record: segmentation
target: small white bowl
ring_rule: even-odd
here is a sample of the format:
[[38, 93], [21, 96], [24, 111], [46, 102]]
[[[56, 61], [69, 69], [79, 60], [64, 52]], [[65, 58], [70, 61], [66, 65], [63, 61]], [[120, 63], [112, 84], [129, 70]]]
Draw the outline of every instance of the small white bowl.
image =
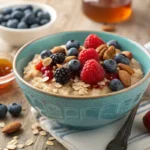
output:
[[0, 37], [5, 41], [12, 46], [16, 46], [19, 47], [34, 39], [50, 34], [51, 30], [51, 25], [55, 22], [57, 15], [56, 16], [56, 11], [50, 6], [43, 3], [35, 2], [22, 2], [18, 1], [20, 2], [15, 2], [7, 4], [1, 5], [0, 6], [0, 10], [2, 10], [4, 8], [13, 6], [26, 5], [30, 4], [36, 7], [40, 8], [45, 11], [49, 13], [51, 17], [51, 18], [50, 22], [46, 24], [36, 28], [30, 29], [16, 29], [4, 27], [0, 25]]

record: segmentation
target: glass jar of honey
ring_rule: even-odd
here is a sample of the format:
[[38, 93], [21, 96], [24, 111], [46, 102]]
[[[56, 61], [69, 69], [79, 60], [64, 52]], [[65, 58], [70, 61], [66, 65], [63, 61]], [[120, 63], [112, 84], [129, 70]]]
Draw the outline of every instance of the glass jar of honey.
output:
[[85, 15], [94, 21], [98, 22], [109, 23], [114, 23], [123, 21], [128, 19], [130, 16], [132, 12], [131, 4], [131, 0], [82, 0], [82, 8]]

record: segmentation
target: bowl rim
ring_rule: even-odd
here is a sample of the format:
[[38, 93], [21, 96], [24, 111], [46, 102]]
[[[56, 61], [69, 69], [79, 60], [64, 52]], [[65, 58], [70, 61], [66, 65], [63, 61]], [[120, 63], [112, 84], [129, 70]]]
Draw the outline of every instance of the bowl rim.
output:
[[18, 29], [5, 27], [0, 25], [0, 29], [7, 31], [19, 33], [17, 32], [32, 32], [43, 29], [43, 28], [48, 27], [54, 23], [57, 17], [57, 14], [55, 9], [49, 5], [46, 4], [41, 2], [37, 2], [21, 1], [14, 1], [16, 2], [7, 3], [9, 4], [4, 4], [0, 5], [0, 11], [4, 8], [12, 6], [23, 5], [29, 5], [27, 4], [35, 6], [38, 5], [42, 10], [42, 7], [48, 8], [47, 9], [46, 11], [50, 14], [51, 18], [51, 20], [47, 23], [41, 26], [34, 28], [30, 29], [32, 28], [22, 29]]
[[21, 77], [17, 71], [16, 66], [16, 62], [17, 58], [19, 55], [24, 49], [25, 48], [29, 45], [33, 43], [38, 40], [42, 39], [42, 38], [51, 36], [52, 35], [56, 35], [62, 33], [70, 33], [81, 32], [81, 33], [85, 32], [89, 32], [93, 33], [92, 32], [96, 34], [96, 32], [103, 33], [107, 35], [113, 35], [113, 36], [122, 38], [128, 41], [129, 42], [134, 44], [138, 46], [144, 53], [148, 54], [149, 59], [150, 57], [150, 56], [147, 49], [145, 47], [138, 43], [125, 37], [111, 33], [101, 31], [97, 31], [87, 30], [82, 31], [78, 30], [80, 31], [68, 31], [55, 33], [44, 36], [33, 40], [27, 43], [19, 49], [17, 53], [14, 58], [13, 62], [14, 74], [18, 77], [20, 81], [28, 87], [34, 90], [47, 95], [51, 96], [60, 97], [58, 98], [74, 99], [78, 100], [79, 99], [87, 99], [85, 100], [91, 99], [102, 98], [112, 96], [119, 94], [124, 93], [131, 90], [140, 85], [144, 82], [149, 78], [150, 78], [150, 71], [139, 81], [131, 86], [122, 90], [114, 92], [103, 94], [102, 94], [98, 96], [92, 96], [94, 95], [90, 96], [91, 95], [83, 96], [78, 96], [74, 95], [76, 96], [65, 95], [55, 94], [51, 92], [52, 93], [45, 92], [47, 91], [42, 91], [42, 90], [32, 86], [32, 85], [27, 82]]

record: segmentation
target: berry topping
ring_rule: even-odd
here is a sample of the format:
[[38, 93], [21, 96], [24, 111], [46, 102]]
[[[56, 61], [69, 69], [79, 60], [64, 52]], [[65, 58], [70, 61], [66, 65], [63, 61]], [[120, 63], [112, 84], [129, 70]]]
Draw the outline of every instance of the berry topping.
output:
[[99, 57], [97, 52], [94, 50], [96, 49], [90, 48], [89, 49], [83, 50], [80, 52], [78, 58], [82, 66], [83, 65], [84, 65], [87, 60], [93, 59], [97, 61], [99, 61]]
[[45, 50], [43, 51], [42, 51], [40, 55], [42, 59], [49, 57], [50, 57], [51, 53], [52, 54], [50, 50]]
[[90, 60], [88, 60], [85, 64], [81, 72], [80, 76], [82, 81], [83, 81], [88, 84], [96, 84], [104, 79], [105, 75], [105, 72], [103, 68], [96, 60], [92, 59]]
[[56, 80], [56, 82], [61, 84], [65, 84], [70, 81], [71, 73], [69, 69], [62, 67], [63, 68], [58, 68], [55, 72], [54, 76]]
[[75, 59], [71, 59], [73, 60], [69, 61], [68, 66], [70, 70], [70, 71], [75, 72], [75, 71], [79, 71], [79, 70], [81, 66], [80, 61]]
[[119, 78], [117, 73], [106, 73], [105, 75], [107, 79], [111, 81], [111, 80], [116, 79], [118, 79]]
[[0, 105], [0, 119], [6, 118], [5, 117], [7, 113], [7, 107], [5, 105], [1, 104]]
[[8, 110], [11, 115], [14, 116], [19, 116], [22, 110], [22, 106], [21, 105], [16, 103], [12, 103], [12, 104], [8, 106]]
[[66, 47], [69, 51], [69, 49], [75, 47], [73, 48], [79, 49], [80, 45], [81, 44], [77, 41], [75, 40], [71, 40], [67, 42], [66, 45]]
[[121, 47], [119, 43], [115, 40], [110, 40], [112, 41], [108, 41], [107, 44], [109, 46], [113, 46], [118, 49], [122, 48]]
[[17, 11], [14, 11], [11, 13], [11, 17], [12, 19], [16, 19], [20, 20], [24, 15], [22, 11], [19, 10], [15, 10]]
[[42, 61], [39, 61], [35, 66], [36, 70], [42, 71], [41, 70], [43, 66]]
[[110, 59], [107, 60], [106, 59], [103, 63], [103, 66], [106, 72], [113, 73], [117, 72], [117, 64], [114, 60]]
[[91, 34], [85, 39], [84, 46], [87, 48], [95, 48], [95, 49], [99, 46], [103, 44], [105, 44], [105, 42], [100, 38], [96, 35], [95, 34]]
[[121, 63], [129, 65], [130, 61], [129, 58], [128, 58], [124, 55], [119, 53], [117, 54], [116, 54], [115, 58], [114, 58], [117, 63]]
[[52, 59], [52, 63], [53, 65], [58, 64], [62, 64], [63, 63], [65, 59], [65, 55], [62, 53], [55, 53], [57, 54], [53, 54], [49, 57]]
[[41, 68], [41, 71], [44, 75], [45, 71], [53, 70], [52, 69], [52, 67], [50, 66], [45, 66]]
[[78, 56], [78, 49], [73, 47], [74, 48], [70, 48], [67, 52], [67, 55], [70, 56]]
[[41, 25], [47, 24], [49, 21], [48, 19], [42, 19], [40, 22]]
[[145, 127], [146, 127], [149, 132], [150, 132], [150, 111], [148, 111], [143, 118], [143, 122]]
[[124, 87], [120, 80], [116, 79], [112, 79], [114, 80], [111, 80], [109, 84], [109, 88], [113, 91], [118, 91], [123, 89]]
[[5, 15], [13, 13], [12, 12], [12, 8], [8, 7], [9, 8], [5, 8], [2, 10], [2, 14]]
[[18, 20], [16, 19], [11, 19], [7, 21], [7, 25], [6, 26], [10, 28], [17, 28], [18, 22]]
[[24, 29], [28, 28], [27, 24], [24, 22], [20, 22], [17, 26], [18, 29]]
[[43, 79], [45, 77], [49, 77], [48, 81], [49, 80], [52, 80], [53, 78], [53, 72], [49, 70], [46, 70], [43, 75]]

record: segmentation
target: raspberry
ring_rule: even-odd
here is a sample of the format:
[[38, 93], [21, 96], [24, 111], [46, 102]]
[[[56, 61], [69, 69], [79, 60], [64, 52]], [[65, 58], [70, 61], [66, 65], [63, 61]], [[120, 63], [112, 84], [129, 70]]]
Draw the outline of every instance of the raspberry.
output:
[[143, 122], [148, 131], [150, 132], [150, 111], [148, 111], [143, 118]]
[[45, 71], [53, 70], [52, 69], [52, 67], [50, 66], [45, 66], [41, 68], [41, 71], [44, 75]]
[[49, 77], [49, 80], [52, 80], [53, 78], [53, 72], [49, 70], [48, 70], [44, 72], [43, 77], [44, 78], [45, 77]]
[[36, 69], [40, 71], [41, 70], [43, 66], [42, 61], [39, 61], [35, 66]]
[[119, 79], [118, 74], [116, 73], [106, 73], [106, 78], [111, 81], [111, 80], [115, 79]]
[[90, 48], [89, 49], [83, 50], [79, 53], [78, 59], [83, 67], [83, 65], [84, 65], [87, 60], [93, 59], [97, 61], [99, 61], [99, 57], [97, 52], [94, 50], [96, 49]]
[[103, 68], [98, 62], [93, 59], [89, 60], [85, 63], [85, 64], [81, 72], [80, 76], [82, 81], [83, 81], [88, 84], [92, 84], [90, 85], [96, 84], [101, 81], [104, 80], [105, 74], [105, 72]]
[[91, 34], [85, 39], [84, 43], [84, 47], [89, 48], [95, 48], [95, 49], [99, 46], [103, 44], [105, 44], [105, 42], [100, 38], [96, 35], [95, 34]]

